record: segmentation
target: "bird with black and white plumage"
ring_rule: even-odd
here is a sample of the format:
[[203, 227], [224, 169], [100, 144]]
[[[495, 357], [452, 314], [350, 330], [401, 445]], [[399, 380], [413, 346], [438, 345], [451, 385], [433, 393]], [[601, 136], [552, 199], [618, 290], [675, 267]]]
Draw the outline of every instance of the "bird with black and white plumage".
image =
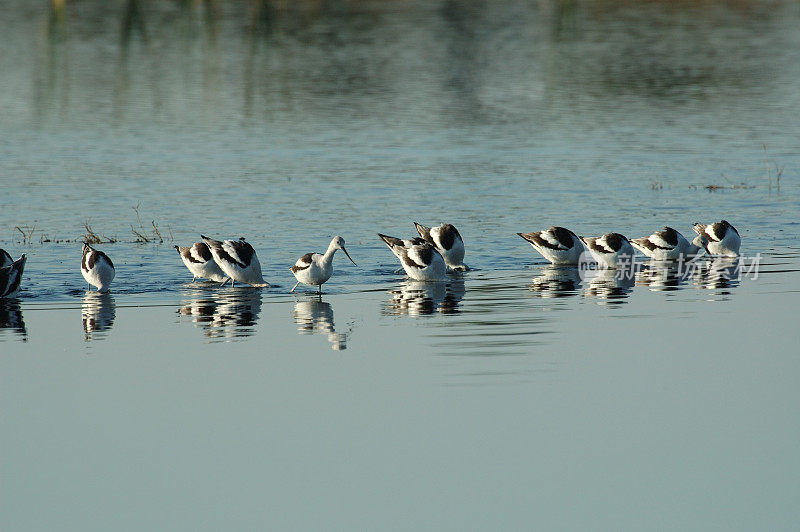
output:
[[705, 247], [706, 241], [705, 236], [699, 235], [690, 243], [679, 231], [665, 225], [663, 229], [655, 232], [649, 236], [630, 240], [632, 245], [646, 256], [657, 261], [688, 260], [694, 258]]
[[634, 263], [634, 250], [628, 238], [618, 233], [612, 232], [603, 234], [601, 237], [579, 237], [597, 262], [599, 266], [610, 269], [615, 269], [621, 267], [628, 267], [632, 268]]
[[403, 268], [410, 278], [420, 281], [442, 281], [446, 274], [446, 265], [442, 256], [430, 243], [419, 237], [408, 240], [400, 239], [378, 233], [379, 237], [383, 240], [393, 253], [400, 261]]
[[14, 263], [13, 259], [9, 253], [4, 250], [5, 249], [0, 248], [0, 269], [4, 268], [13, 264]]
[[706, 249], [709, 254], [733, 257], [738, 256], [741, 243], [741, 238], [737, 230], [730, 223], [725, 220], [720, 221], [712, 224], [705, 224], [695, 223], [693, 229], [698, 235], [702, 236], [707, 240]]
[[[19, 294], [22, 277], [26, 261], [26, 255], [22, 254], [20, 258], [16, 261], [11, 261], [11, 263], [0, 268], [0, 298], [15, 298]], [[2, 262], [6, 265], [6, 260]]]
[[186, 247], [174, 246], [186, 267], [193, 275], [193, 283], [197, 278], [206, 279], [220, 283], [225, 283], [229, 278], [222, 270], [216, 262], [208, 245], [204, 242], [198, 242]]
[[550, 228], [542, 231], [526, 233], [516, 233], [521, 237], [531, 244], [533, 248], [554, 265], [575, 265], [579, 263], [585, 251], [584, 245], [580, 238], [573, 232], [565, 228], [558, 226], [551, 226]]
[[209, 248], [215, 261], [220, 268], [231, 280], [231, 286], [234, 286], [236, 281], [256, 287], [270, 287], [269, 283], [264, 280], [259, 260], [253, 247], [242, 237], [238, 240], [228, 240], [220, 241], [201, 235], [201, 239]]
[[435, 227], [427, 227], [416, 222], [413, 223], [421, 237], [435, 248], [442, 256], [445, 262], [446, 266], [455, 271], [466, 271], [469, 269], [464, 263], [465, 248], [463, 240], [458, 230], [452, 224], [444, 223]]
[[319, 287], [319, 293], [321, 293], [321, 287], [331, 276], [333, 272], [333, 268], [332, 261], [335, 253], [339, 248], [343, 251], [351, 262], [356, 265], [345, 248], [345, 240], [340, 236], [335, 236], [331, 241], [325, 254], [313, 253], [307, 253], [300, 257], [295, 264], [290, 270], [298, 281], [291, 291], [294, 292], [298, 285], [302, 283], [308, 285]]
[[88, 284], [96, 287], [98, 292], [108, 292], [110, 284], [115, 276], [115, 269], [112, 261], [104, 252], [94, 249], [88, 244], [84, 242], [82, 250], [81, 273]]

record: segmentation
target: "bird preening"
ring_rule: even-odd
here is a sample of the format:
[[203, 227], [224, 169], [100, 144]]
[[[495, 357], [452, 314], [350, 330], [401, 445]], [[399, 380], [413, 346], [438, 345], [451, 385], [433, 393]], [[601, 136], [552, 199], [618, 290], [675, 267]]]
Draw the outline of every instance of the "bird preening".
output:
[[98, 292], [109, 292], [109, 287], [115, 276], [115, 268], [110, 258], [102, 251], [96, 250], [86, 243], [84, 243], [81, 265], [81, 273], [88, 284], [96, 287]]
[[15, 298], [19, 293], [26, 260], [26, 255], [22, 254], [18, 260], [14, 261], [8, 253], [4, 250], [0, 249], [0, 298]]
[[668, 225], [646, 237], [630, 239], [620, 233], [608, 232], [599, 237], [580, 237], [564, 227], [554, 226], [542, 231], [518, 234], [545, 258], [553, 264], [559, 266], [576, 265], [584, 261], [596, 262], [601, 268], [614, 269], [623, 264], [632, 264], [634, 260], [634, 249], [638, 250], [644, 255], [654, 261], [688, 261], [694, 259], [704, 251], [710, 255], [718, 255], [732, 257], [738, 256], [741, 240], [738, 232], [728, 221], [723, 220], [713, 224], [695, 224], [693, 228], [698, 235], [691, 242], [678, 231]]
[[235, 286], [235, 280], [256, 287], [269, 287], [269, 283], [264, 280], [259, 260], [254, 249], [243, 237], [238, 240], [228, 240], [220, 241], [201, 235], [202, 240], [208, 247], [217, 265], [231, 281], [231, 286]]

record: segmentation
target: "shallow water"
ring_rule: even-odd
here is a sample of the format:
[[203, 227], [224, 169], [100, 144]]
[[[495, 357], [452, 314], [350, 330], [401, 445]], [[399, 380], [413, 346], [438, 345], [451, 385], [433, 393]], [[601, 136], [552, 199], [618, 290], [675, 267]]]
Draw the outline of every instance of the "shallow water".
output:
[[[368, 3], [363, 4], [141, 3], [73, 3], [61, 15], [22, 1], [11, 3], [0, 23], [0, 58], [0, 183], [0, 248], [29, 256], [20, 300], [0, 303], [3, 529], [438, 528], [650, 528], [789, 529], [796, 521], [798, 458], [797, 323], [800, 135], [800, 7], [790, 2], [711, 5], [612, 2]], [[729, 261], [704, 259], [689, 273], [641, 261], [635, 276], [582, 278], [577, 270], [550, 267], [516, 233], [560, 224], [587, 236], [614, 230], [635, 238], [669, 224], [689, 236], [693, 221], [731, 220], [743, 236], [744, 276]], [[409, 281], [375, 233], [410, 236], [415, 222], [456, 224], [466, 241], [469, 272], [434, 285]], [[196, 241], [200, 233], [220, 238], [248, 237], [273, 287], [267, 290], [194, 283], [171, 246]], [[335, 234], [342, 235], [358, 268], [339, 255], [322, 295], [288, 292], [294, 282], [288, 268], [307, 251], [322, 251]], [[78, 269], [84, 224], [117, 242], [97, 245], [113, 258], [118, 272], [110, 294], [88, 293]], [[153, 221], [165, 242], [136, 242], [132, 228], [155, 240]]]

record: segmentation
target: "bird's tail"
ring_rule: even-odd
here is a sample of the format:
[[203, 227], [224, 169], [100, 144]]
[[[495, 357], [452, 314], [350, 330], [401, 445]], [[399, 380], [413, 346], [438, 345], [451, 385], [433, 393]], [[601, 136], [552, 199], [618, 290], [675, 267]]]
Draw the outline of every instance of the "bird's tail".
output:
[[378, 236], [391, 248], [397, 246], [403, 247], [403, 240], [390, 236], [379, 233], [378, 232]]
[[420, 224], [418, 222], [414, 222], [415, 227], [421, 237], [425, 240], [430, 242], [431, 240], [430, 232], [430, 228]]

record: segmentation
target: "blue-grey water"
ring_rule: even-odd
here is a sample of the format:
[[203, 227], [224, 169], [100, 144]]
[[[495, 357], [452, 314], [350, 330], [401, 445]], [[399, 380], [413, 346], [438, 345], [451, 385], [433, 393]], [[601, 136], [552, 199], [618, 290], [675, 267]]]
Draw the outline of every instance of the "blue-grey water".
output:
[[[0, 494], [3, 530], [498, 529], [794, 529], [798, 520], [800, 447], [797, 332], [800, 259], [800, 6], [795, 2], [394, 2], [260, 2], [101, 1], [59, 2], [9, 0], [0, 19], [0, 248], [28, 256], [20, 299], [0, 302]], [[561, 224], [587, 236], [614, 230], [636, 238], [669, 224], [690, 237], [692, 224], [725, 218], [741, 231], [743, 264], [704, 259], [688, 273], [641, 262], [634, 278], [582, 278], [573, 270], [552, 268], [515, 234]], [[411, 237], [414, 223], [453, 222], [464, 237], [470, 271], [434, 285], [409, 281], [376, 232]], [[256, 249], [271, 289], [194, 284], [172, 246], [197, 241], [200, 233], [219, 238], [245, 237]], [[322, 251], [336, 234], [343, 236], [358, 268], [339, 255], [322, 295], [288, 292], [295, 282], [288, 268], [307, 251]], [[114, 259], [117, 273], [110, 295], [88, 292], [78, 266], [87, 226], [107, 242], [96, 245]]]

